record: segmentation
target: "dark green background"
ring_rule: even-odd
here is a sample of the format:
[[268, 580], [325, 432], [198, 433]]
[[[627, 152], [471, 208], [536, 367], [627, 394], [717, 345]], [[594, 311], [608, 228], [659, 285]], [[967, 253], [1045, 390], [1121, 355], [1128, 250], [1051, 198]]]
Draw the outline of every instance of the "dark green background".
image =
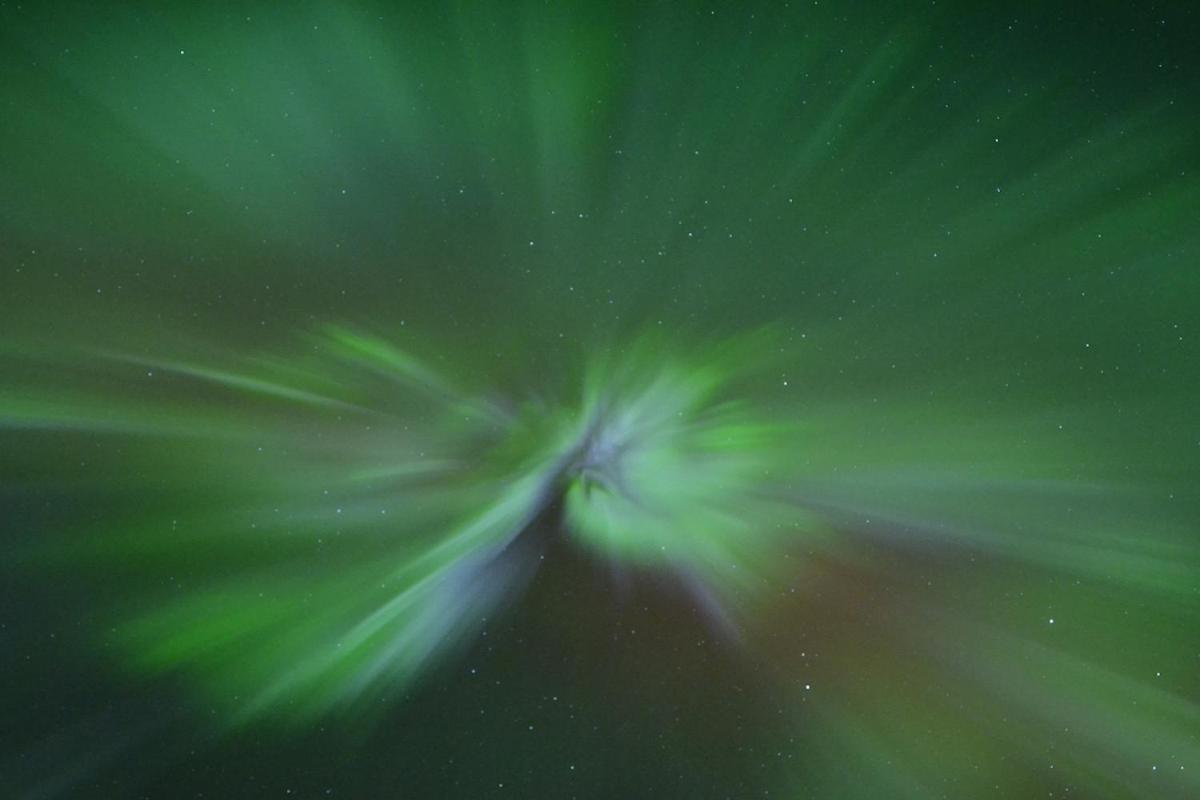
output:
[[[756, 399], [782, 415], [797, 407], [835, 432], [814, 439], [813, 463], [875, 474], [895, 466], [995, 468], [1008, 494], [914, 499], [906, 514], [962, 532], [913, 549], [848, 518], [842, 565], [819, 568], [815, 590], [765, 623], [767, 644], [747, 648], [722, 638], [670, 587], [642, 579], [620, 594], [598, 563], [564, 552], [485, 639], [405, 691], [408, 699], [361, 726], [345, 717], [303, 732], [230, 731], [180, 682], [123, 677], [93, 643], [102, 598], [120, 594], [122, 577], [29, 556], [33, 543], [206, 497], [171, 495], [124, 441], [96, 431], [0, 429], [0, 529], [8, 553], [0, 602], [0, 792], [19, 797], [1190, 797], [1200, 778], [1200, 550], [1197, 543], [1200, 361], [1200, 12], [1193, 3], [718, 3], [90, 4], [0, 4], [0, 419], [55, 393], [85, 404], [97, 384], [123, 382], [78, 352], [126, 352], [153, 358], [304, 352], [303, 332], [332, 321], [397, 335], [461, 384], [517, 394], [569, 392], [587, 358], [655, 328], [694, 338], [778, 324], [781, 383]], [[982, 619], [1007, 631], [987, 648], [962, 633]], [[967, 644], [937, 660], [916, 643], [924, 635]], [[1046, 617], [1080, 621], [1065, 639], [1047, 640]], [[1052, 723], [1038, 711], [1090, 680]], [[819, 706], [796, 687], [809, 681], [833, 694]], [[986, 665], [997, 670], [994, 695], [977, 690]], [[884, 642], [905, 621], [922, 632]]]

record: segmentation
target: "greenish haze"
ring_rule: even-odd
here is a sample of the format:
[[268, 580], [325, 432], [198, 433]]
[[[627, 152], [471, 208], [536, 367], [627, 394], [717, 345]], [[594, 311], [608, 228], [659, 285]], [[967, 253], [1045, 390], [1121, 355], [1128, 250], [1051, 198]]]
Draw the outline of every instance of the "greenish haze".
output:
[[0, 737], [0, 776], [26, 797], [849, 797], [1193, 797], [1200, 793], [1200, 348], [1199, 11], [1184, 4], [1051, 4], [987, 9], [976, 3], [453, 3], [33, 4], [0, 7], [0, 632], [1, 712], [22, 725]]

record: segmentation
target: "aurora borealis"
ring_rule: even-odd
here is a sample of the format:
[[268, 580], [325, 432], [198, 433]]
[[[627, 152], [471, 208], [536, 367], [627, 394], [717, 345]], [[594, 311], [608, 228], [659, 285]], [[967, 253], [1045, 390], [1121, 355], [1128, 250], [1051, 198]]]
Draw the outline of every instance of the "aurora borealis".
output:
[[1200, 131], [1200, 11], [1182, 3], [986, 7], [973, 3], [462, 3], [0, 4], [0, 666], [4, 678], [0, 794], [23, 798], [1028, 798], [1187, 798], [1200, 796]]

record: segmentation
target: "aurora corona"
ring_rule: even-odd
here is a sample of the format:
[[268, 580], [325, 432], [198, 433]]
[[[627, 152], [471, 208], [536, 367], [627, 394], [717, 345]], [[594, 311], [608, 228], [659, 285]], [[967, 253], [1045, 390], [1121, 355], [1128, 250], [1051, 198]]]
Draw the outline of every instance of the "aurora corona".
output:
[[0, 676], [0, 794], [33, 800], [177, 798], [657, 799], [1200, 798], [1200, 335], [1199, 4], [770, 3], [634, 2], [250, 3], [0, 3]]
[[[294, 445], [274, 468], [305, 478], [288, 486], [309, 486], [318, 477], [324, 495], [342, 498], [305, 523], [325, 553], [327, 537], [348, 537], [357, 528], [373, 530], [379, 553], [355, 566], [341, 565], [325, 579], [306, 577], [303, 589], [274, 583], [272, 566], [223, 574], [220, 585], [198, 587], [114, 625], [121, 648], [146, 669], [186, 671], [219, 698], [238, 698], [232, 718], [318, 713], [355, 702], [368, 692], [392, 694], [519, 593], [538, 565], [540, 545], [517, 542], [552, 505], [562, 507], [562, 536], [618, 567], [661, 570], [673, 574], [717, 625], [728, 626], [780, 579], [774, 564], [781, 544], [814, 528], [813, 519], [786, 495], [786, 483], [794, 456], [794, 426], [769, 420], [735, 390], [761, 368], [765, 333], [735, 338], [675, 358], [658, 336], [626, 348], [620, 361], [593, 363], [578, 405], [486, 400], [456, 388], [421, 361], [380, 338], [331, 327], [319, 340], [328, 357], [306, 374], [339, 391], [332, 396], [215, 367], [154, 361], [158, 371], [307, 408], [337, 423], [349, 414], [372, 420], [369, 449], [350, 446], [305, 453]], [[411, 399], [423, 397], [420, 428], [353, 400], [357, 386], [381, 377]], [[265, 499], [217, 518], [233, 537], [245, 538], [233, 519], [259, 516], [280, 501]], [[246, 481], [234, 466], [207, 469], [231, 490]], [[416, 435], [409, 444], [380, 447], [402, 428]], [[272, 525], [254, 521], [251, 536], [261, 538]], [[286, 602], [285, 591], [303, 591], [305, 603]], [[236, 436], [259, 437], [262, 431], [249, 424]]]

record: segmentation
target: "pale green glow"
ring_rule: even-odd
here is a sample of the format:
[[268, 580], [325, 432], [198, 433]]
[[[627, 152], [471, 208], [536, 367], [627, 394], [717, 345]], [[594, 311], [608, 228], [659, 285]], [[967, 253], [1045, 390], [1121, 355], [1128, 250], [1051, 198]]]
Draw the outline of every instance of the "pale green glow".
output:
[[[1096, 789], [1129, 784], [1137, 762], [1167, 750], [1180, 762], [1199, 756], [1185, 734], [1198, 708], [1145, 686], [1136, 654], [1115, 651], [1102, 666], [1091, 657], [1095, 639], [1042, 641], [1028, 634], [1029, 619], [1046, 628], [1046, 607], [1064, 622], [1088, 617], [1087, 602], [1005, 588], [1023, 578], [938, 577], [938, 590], [964, 599], [962, 614], [926, 604], [912, 593], [857, 594], [895, 568], [896, 553], [962, 549], [995, 565], [1115, 586], [1150, 608], [1172, 603], [1191, 609], [1197, 549], [1184, 530], [1160, 518], [1146, 536], [1147, 492], [1112, 480], [1119, 472], [1102, 451], [1035, 417], [977, 419], [953, 405], [807, 402], [814, 393], [780, 375], [776, 332], [764, 331], [684, 346], [660, 334], [644, 334], [620, 348], [599, 350], [560, 397], [509, 397], [461, 383], [386, 337], [331, 327], [307, 339], [313, 350], [302, 357], [253, 357], [239, 361], [93, 355], [97, 387], [85, 397], [8, 388], [0, 410], [7, 428], [127, 436], [127, 449], [154, 479], [161, 506], [38, 549], [39, 559], [129, 575], [129, 584], [105, 605], [103, 643], [135, 675], [184, 675], [227, 724], [308, 722], [329, 715], [369, 719], [472, 641], [521, 594], [541, 563], [521, 535], [561, 500], [561, 535], [592, 559], [675, 582], [709, 623], [778, 666], [789, 705], [822, 699], [817, 713], [847, 760], [905, 764], [879, 773], [880, 789], [915, 796], [935, 781], [949, 751], [966, 762], [982, 758], [990, 741], [959, 733], [951, 741], [911, 738], [910, 717], [930, 731], [950, 731], [959, 708], [928, 688], [936, 684], [974, 698], [976, 714], [1001, 727], [1004, 708], [1037, 732], [1126, 722], [1138, 732], [1075, 745], [1076, 767]], [[815, 667], [787, 608], [815, 599], [863, 627], [842, 651]], [[141, 491], [143, 480], [127, 470], [96, 478], [111, 492]], [[895, 673], [925, 676], [900, 698], [881, 692]], [[1019, 596], [1028, 607], [990, 613], [989, 596]], [[1040, 746], [1014, 742], [1032, 760]]]
[[[820, 529], [819, 521], [786, 499], [783, 481], [795, 461], [796, 427], [770, 420], [739, 394], [739, 385], [763, 370], [766, 334], [738, 337], [685, 354], [658, 336], [642, 338], [616, 358], [594, 359], [577, 403], [515, 402], [506, 406], [471, 394], [386, 339], [333, 326], [314, 339], [322, 356], [289, 366], [277, 359], [252, 359], [243, 370], [165, 359], [110, 359], [182, 382], [183, 398], [207, 384], [238, 398], [243, 410], [224, 420], [226, 431], [190, 427], [204, 418], [181, 404], [140, 415], [146, 421], [161, 415], [192, 434], [192, 445], [161, 452], [179, 468], [159, 473], [168, 484], [206, 483], [222, 511], [155, 518], [67, 545], [62, 557], [163, 560], [141, 575], [157, 585], [142, 599], [132, 594], [113, 621], [111, 638], [137, 670], [188, 673], [235, 721], [258, 718], [301, 719], [340, 708], [366, 708], [379, 696], [392, 697], [444, 653], [477, 632], [489, 615], [516, 597], [537, 566], [536, 554], [514, 546], [515, 539], [556, 500], [564, 498], [565, 534], [601, 559], [676, 574], [721, 621], [743, 618], [779, 578], [776, 553], [788, 542]], [[73, 413], [73, 425], [102, 431], [113, 422], [104, 409], [126, 405], [96, 397]], [[396, 392], [405, 416], [370, 407], [368, 388], [379, 377]], [[21, 424], [58, 426], [64, 417], [49, 403], [30, 403]], [[282, 404], [295, 414], [295, 423], [254, 413], [255, 403]], [[193, 571], [203, 570], [178, 589], [166, 570]]]

